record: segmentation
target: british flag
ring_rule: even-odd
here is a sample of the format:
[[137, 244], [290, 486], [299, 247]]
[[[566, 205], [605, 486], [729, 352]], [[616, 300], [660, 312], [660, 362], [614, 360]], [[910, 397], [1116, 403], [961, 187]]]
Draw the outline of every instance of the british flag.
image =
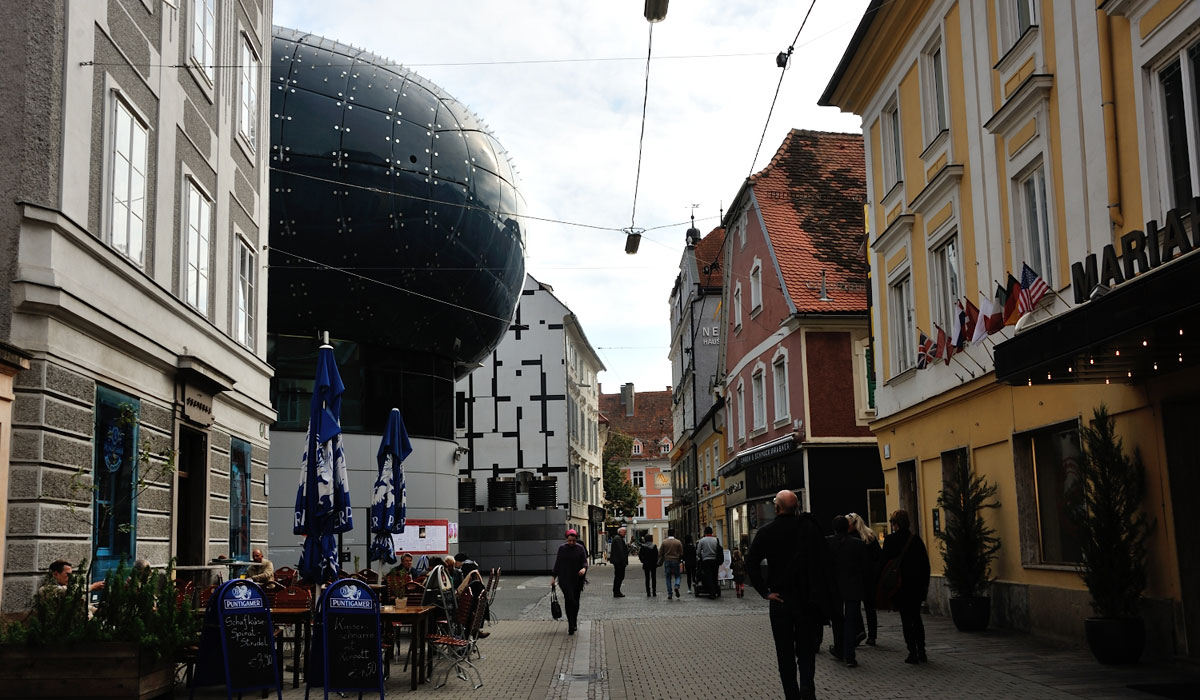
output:
[[1031, 268], [1024, 262], [1020, 281], [1019, 304], [1019, 310], [1023, 313], [1027, 313], [1033, 310], [1042, 297], [1047, 293], [1048, 287], [1045, 281]]
[[929, 365], [931, 361], [936, 359], [934, 340], [918, 329], [919, 331], [919, 340], [917, 358], [917, 369], [926, 369]]

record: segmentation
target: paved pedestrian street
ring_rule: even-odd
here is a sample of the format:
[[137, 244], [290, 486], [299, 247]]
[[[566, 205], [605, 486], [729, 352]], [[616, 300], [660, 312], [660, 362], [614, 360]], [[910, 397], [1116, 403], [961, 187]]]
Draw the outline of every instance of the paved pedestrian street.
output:
[[[632, 699], [782, 698], [765, 603], [750, 588], [741, 600], [729, 589], [716, 601], [684, 595], [682, 600], [668, 600], [662, 587], [655, 598], [644, 595], [641, 570], [630, 569], [624, 585], [625, 599], [611, 597], [612, 567], [596, 566], [582, 598], [579, 631], [568, 637], [565, 622], [550, 619], [548, 576], [505, 575], [495, 603], [500, 620], [487, 628], [491, 635], [479, 645], [486, 658], [475, 662], [483, 674], [484, 687], [477, 691], [452, 674], [448, 685], [437, 690], [429, 683], [411, 693], [402, 663], [396, 663], [386, 684], [388, 697], [439, 698], [504, 698], [572, 700]], [[925, 616], [930, 663], [915, 666], [902, 663], [905, 653], [898, 617], [893, 613], [880, 613], [879, 646], [859, 648], [857, 669], [836, 663], [826, 650], [817, 656], [817, 698], [918, 699], [1141, 700], [1200, 697], [1200, 672], [1177, 665], [1144, 663], [1132, 668], [1107, 668], [1096, 663], [1087, 651], [1006, 630], [969, 634], [956, 631], [948, 618]], [[1129, 688], [1139, 684], [1170, 685], [1158, 695]], [[224, 697], [223, 688], [198, 689], [196, 698]], [[284, 699], [304, 698], [304, 689], [290, 689], [290, 671]], [[437, 666], [434, 678], [440, 681], [442, 666]], [[826, 629], [825, 646], [832, 641]]]

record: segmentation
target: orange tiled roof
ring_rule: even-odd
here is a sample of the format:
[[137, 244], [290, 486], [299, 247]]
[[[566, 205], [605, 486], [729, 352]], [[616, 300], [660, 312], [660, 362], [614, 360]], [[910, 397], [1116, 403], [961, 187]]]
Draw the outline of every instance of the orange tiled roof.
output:
[[[719, 267], [719, 258], [725, 237], [725, 228], [717, 227], [701, 239], [695, 247], [695, 259], [697, 267], [697, 278], [701, 286], [720, 288], [723, 283], [722, 273]], [[707, 265], [709, 270], [705, 271]]]
[[648, 391], [646, 392], [635, 392], [633, 416], [626, 416], [625, 407], [620, 404], [621, 393], [601, 394], [599, 400], [600, 411], [608, 419], [611, 430], [623, 433], [640, 440], [643, 445], [643, 453], [632, 459], [659, 459], [665, 456], [659, 453], [656, 447], [662, 438], [671, 438], [673, 431], [671, 412], [673, 391]]
[[[792, 129], [769, 164], [750, 179], [788, 292], [799, 313], [845, 312], [867, 312], [864, 208], [866, 198], [863, 141], [860, 134], [822, 132]], [[819, 301], [822, 271], [826, 274], [826, 291], [832, 301]]]

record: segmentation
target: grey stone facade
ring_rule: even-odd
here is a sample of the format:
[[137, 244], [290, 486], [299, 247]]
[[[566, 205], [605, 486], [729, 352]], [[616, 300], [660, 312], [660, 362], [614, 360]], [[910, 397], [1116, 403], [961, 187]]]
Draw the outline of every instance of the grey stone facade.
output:
[[[261, 245], [267, 227], [267, 101], [271, 0], [207, 0], [213, 11], [211, 69], [194, 59], [194, 0], [171, 4], [124, 0], [103, 3], [36, 0], [7, 7], [0, 29], [0, 80], [5, 86], [0, 102], [10, 126], [0, 137], [0, 190], [10, 194], [0, 206], [0, 340], [26, 349], [33, 358], [30, 368], [15, 377], [9, 489], [0, 499], [8, 512], [3, 579], [3, 610], [23, 610], [52, 560], [93, 560], [97, 554], [95, 515], [111, 511], [95, 506], [95, 465], [109, 447], [97, 430], [102, 395], [114, 395], [137, 410], [130, 457], [141, 480], [128, 485], [130, 552], [114, 556], [145, 557], [158, 567], [184, 552], [194, 565], [230, 551], [230, 441], [249, 446], [250, 543], [266, 548], [267, 427], [275, 420], [269, 399], [270, 368], [265, 361], [266, 268]], [[194, 181], [210, 209], [203, 230], [208, 282], [192, 286], [205, 301], [188, 303], [188, 187]], [[135, 134], [144, 133], [145, 148], [118, 146], [118, 113], [132, 115]], [[259, 97], [250, 114], [258, 144], [243, 137], [242, 97], [247, 86]], [[126, 196], [115, 186], [123, 156], [138, 164]], [[246, 46], [263, 64], [244, 86], [239, 64]], [[117, 212], [138, 208], [143, 224], [117, 229]], [[140, 257], [116, 243], [119, 230], [142, 239]], [[238, 254], [248, 255], [252, 285], [240, 284]], [[238, 296], [245, 298], [254, 322], [240, 323]], [[180, 522], [185, 509], [203, 528]], [[184, 509], [184, 478], [191, 493]]]

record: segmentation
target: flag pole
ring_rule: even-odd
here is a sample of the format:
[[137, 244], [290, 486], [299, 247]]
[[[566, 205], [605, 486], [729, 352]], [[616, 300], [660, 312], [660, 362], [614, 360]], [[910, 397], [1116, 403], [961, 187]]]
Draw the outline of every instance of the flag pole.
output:
[[[976, 378], [974, 372], [957, 358], [958, 355], [963, 354], [962, 352], [957, 352], [952, 357], [972, 378]], [[982, 370], [982, 367], [979, 368]]]
[[[981, 372], [987, 372], [982, 365], [972, 357], [970, 355], [964, 348], [964, 350], [957, 352], [956, 355], [967, 355], [970, 360], [978, 367]], [[973, 378], [974, 376], [973, 372], [972, 374]]]

